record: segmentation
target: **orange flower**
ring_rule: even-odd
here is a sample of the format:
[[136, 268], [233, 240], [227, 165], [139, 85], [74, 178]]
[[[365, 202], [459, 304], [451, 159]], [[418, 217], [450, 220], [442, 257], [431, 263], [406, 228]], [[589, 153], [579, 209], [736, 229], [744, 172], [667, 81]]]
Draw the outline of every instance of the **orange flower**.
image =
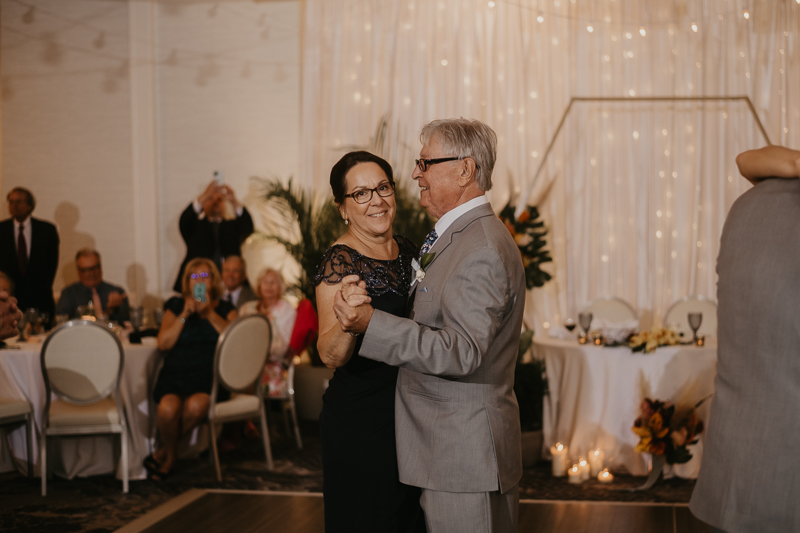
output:
[[523, 223], [529, 220], [530, 216], [530, 213], [526, 210], [524, 211], [523, 211], [519, 217], [519, 222]]
[[663, 455], [665, 451], [666, 446], [664, 441], [656, 441], [651, 444], [649, 452], [655, 455]]

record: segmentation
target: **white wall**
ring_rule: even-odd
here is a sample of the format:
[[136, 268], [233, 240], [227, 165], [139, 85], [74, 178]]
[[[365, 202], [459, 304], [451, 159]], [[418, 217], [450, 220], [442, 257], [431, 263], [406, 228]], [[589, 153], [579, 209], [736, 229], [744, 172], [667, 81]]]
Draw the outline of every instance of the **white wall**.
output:
[[[102, 253], [105, 279], [127, 287], [138, 304], [168, 295], [186, 249], [177, 230], [179, 214], [210, 180], [213, 170], [222, 170], [239, 197], [255, 210], [259, 204], [249, 176], [297, 176], [299, 164], [300, 0], [260, 2], [233, 0], [219, 3], [142, 0], [0, 0], [2, 95], [2, 193], [18, 185], [31, 189], [39, 201], [34, 216], [57, 223], [62, 240], [60, 266], [54, 288], [56, 292], [77, 279], [73, 263], [74, 253], [83, 246], [94, 246]], [[7, 217], [7, 205], [2, 201], [0, 217]]]

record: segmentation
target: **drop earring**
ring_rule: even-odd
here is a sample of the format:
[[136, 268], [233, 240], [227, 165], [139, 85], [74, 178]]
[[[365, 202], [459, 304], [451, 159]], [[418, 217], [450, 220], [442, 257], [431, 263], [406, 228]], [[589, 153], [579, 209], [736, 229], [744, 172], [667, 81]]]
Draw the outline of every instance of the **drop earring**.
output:
[[349, 219], [345, 218], [344, 221], [345, 225], [348, 226], [349, 226]]

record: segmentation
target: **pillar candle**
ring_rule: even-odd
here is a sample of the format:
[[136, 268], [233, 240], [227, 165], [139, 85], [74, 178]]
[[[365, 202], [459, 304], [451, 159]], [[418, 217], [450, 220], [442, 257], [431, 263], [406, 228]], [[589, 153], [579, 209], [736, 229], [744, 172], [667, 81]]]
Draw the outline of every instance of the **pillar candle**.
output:
[[604, 483], [610, 483], [613, 481], [614, 477], [608, 470], [609, 469], [604, 469], [598, 474], [597, 478], [599, 482]]
[[581, 480], [583, 481], [588, 480], [590, 476], [590, 472], [591, 468], [586, 458], [580, 457], [579, 461], [579, 465], [581, 472]]
[[596, 449], [591, 451], [589, 455], [589, 462], [591, 469], [590, 473], [591, 477], [595, 477], [603, 470], [604, 466], [604, 453], [601, 449]]
[[552, 475], [555, 477], [562, 477], [566, 475], [568, 466], [568, 448], [559, 442], [550, 447], [552, 459]]
[[583, 481], [582, 474], [582, 470], [579, 464], [574, 464], [568, 471], [568, 477], [569, 483], [574, 484], [578, 484]]

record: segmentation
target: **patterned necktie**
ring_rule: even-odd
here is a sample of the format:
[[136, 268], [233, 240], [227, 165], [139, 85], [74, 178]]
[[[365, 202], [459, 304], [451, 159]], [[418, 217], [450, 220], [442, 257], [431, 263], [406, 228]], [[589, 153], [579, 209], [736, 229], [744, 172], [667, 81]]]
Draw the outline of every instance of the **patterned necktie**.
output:
[[436, 230], [434, 229], [430, 231], [425, 240], [420, 250], [419, 258], [421, 259], [424, 254], [428, 253], [431, 248], [438, 237]]
[[26, 273], [27, 269], [28, 258], [27, 245], [25, 237], [23, 230], [23, 225], [19, 224], [18, 247], [18, 261], [20, 273], [23, 277]]
[[95, 316], [98, 318], [102, 317], [104, 314], [101, 298], [96, 288], [92, 288], [92, 299], [94, 308]]

